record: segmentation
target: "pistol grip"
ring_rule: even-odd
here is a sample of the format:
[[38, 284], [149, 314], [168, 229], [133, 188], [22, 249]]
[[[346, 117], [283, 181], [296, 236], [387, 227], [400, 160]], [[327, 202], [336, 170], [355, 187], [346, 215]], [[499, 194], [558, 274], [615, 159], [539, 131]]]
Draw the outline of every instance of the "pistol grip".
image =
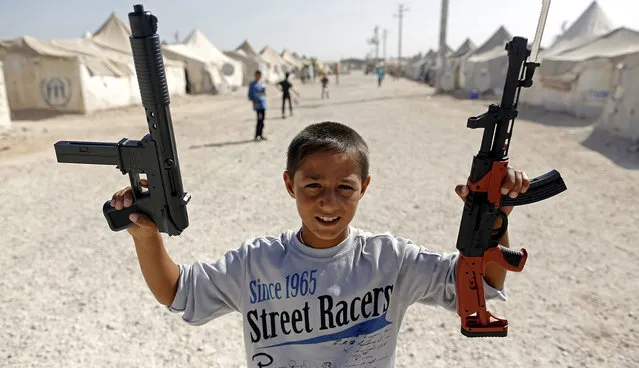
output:
[[484, 253], [484, 263], [494, 263], [509, 271], [518, 272], [522, 271], [526, 262], [528, 256], [526, 250], [522, 248], [521, 250], [515, 250], [498, 245], [498, 246], [490, 248]]
[[103, 208], [103, 213], [111, 230], [114, 231], [120, 231], [129, 227], [132, 223], [129, 219], [129, 215], [140, 211], [135, 203], [131, 206], [118, 210], [110, 205], [110, 200], [104, 203]]

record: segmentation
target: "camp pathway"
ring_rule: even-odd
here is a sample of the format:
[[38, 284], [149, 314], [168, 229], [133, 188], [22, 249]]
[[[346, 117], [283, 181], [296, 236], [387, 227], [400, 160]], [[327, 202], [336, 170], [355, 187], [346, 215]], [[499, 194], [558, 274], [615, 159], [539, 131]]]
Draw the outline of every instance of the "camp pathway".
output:
[[[52, 144], [60, 140], [117, 142], [122, 138], [139, 139], [147, 132], [142, 108], [137, 106], [86, 116], [64, 116], [38, 121], [13, 121], [14, 131], [0, 136], [0, 146], [11, 146], [0, 154], [0, 267], [4, 271], [1, 280], [0, 365], [11, 367], [245, 367], [240, 313], [233, 313], [200, 327], [190, 326], [158, 304], [142, 278], [131, 239], [127, 233], [109, 231], [100, 206], [129, 181], [113, 166], [57, 164]], [[212, 261], [250, 237], [277, 233], [300, 226], [294, 201], [287, 195], [282, 180], [288, 142], [307, 124], [328, 120], [344, 122], [359, 131], [370, 145], [372, 181], [352, 225], [373, 232], [389, 231], [441, 252], [454, 252], [462, 205], [452, 189], [465, 181], [482, 133], [465, 128], [467, 117], [485, 112], [489, 101], [473, 101], [433, 95], [431, 87], [389, 77], [379, 89], [374, 77], [355, 72], [330, 83], [330, 99], [322, 101], [319, 81], [304, 85], [294, 81], [302, 96], [293, 117], [281, 118], [279, 93], [273, 85], [266, 86], [269, 99], [265, 131], [268, 141], [252, 142], [256, 120], [243, 88], [228, 96], [192, 96], [173, 100], [171, 107], [184, 187], [193, 197], [188, 206], [190, 225], [180, 237], [165, 238], [166, 249], [176, 262]], [[626, 157], [623, 164], [582, 144], [590, 129], [586, 122], [523, 108], [512, 135], [511, 164], [535, 177], [555, 168], [563, 175], [569, 190], [554, 198], [513, 211], [510, 223], [512, 247], [526, 247], [530, 255], [523, 273], [507, 275], [508, 302], [489, 302], [489, 310], [510, 320], [509, 337], [501, 339], [467, 339], [460, 334], [457, 314], [420, 304], [410, 307], [402, 324], [397, 351], [397, 367], [505, 366], [512, 367], [635, 367], [639, 365], [638, 301], [639, 289], [636, 276], [639, 212], [635, 183], [639, 182], [639, 164]]]

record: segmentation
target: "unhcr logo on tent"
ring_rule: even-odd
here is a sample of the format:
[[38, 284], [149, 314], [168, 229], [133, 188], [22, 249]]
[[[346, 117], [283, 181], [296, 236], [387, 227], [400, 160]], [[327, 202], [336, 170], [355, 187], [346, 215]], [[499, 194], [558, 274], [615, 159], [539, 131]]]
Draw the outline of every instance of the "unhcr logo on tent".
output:
[[232, 64], [228, 63], [224, 63], [222, 67], [222, 71], [223, 75], [227, 76], [231, 76], [234, 74], [235, 70], [234, 66]]
[[71, 96], [71, 82], [69, 78], [52, 77], [52, 78], [43, 79], [40, 84], [41, 95], [49, 107], [57, 108], [64, 107], [69, 103]]

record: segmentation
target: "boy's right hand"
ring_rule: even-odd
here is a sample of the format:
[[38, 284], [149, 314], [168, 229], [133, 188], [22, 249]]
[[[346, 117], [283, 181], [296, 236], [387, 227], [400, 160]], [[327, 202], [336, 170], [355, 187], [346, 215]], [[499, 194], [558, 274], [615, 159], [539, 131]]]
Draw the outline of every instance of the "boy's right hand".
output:
[[[148, 238], [158, 235], [159, 231], [156, 224], [148, 217], [141, 213], [134, 213], [129, 215], [129, 218], [133, 223], [126, 229], [132, 237], [140, 239]], [[133, 195], [131, 186], [128, 186], [123, 189], [115, 193], [114, 194], [110, 203], [111, 206], [118, 210], [129, 207], [133, 204]], [[147, 179], [141, 179], [140, 182], [143, 186], [149, 185]]]

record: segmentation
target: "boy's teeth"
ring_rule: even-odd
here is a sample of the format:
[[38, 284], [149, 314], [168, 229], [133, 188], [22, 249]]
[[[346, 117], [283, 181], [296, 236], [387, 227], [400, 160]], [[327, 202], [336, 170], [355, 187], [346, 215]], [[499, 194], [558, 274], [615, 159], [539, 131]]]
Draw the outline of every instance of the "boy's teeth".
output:
[[318, 217], [324, 221], [329, 222], [330, 222], [338, 218], [336, 217]]

